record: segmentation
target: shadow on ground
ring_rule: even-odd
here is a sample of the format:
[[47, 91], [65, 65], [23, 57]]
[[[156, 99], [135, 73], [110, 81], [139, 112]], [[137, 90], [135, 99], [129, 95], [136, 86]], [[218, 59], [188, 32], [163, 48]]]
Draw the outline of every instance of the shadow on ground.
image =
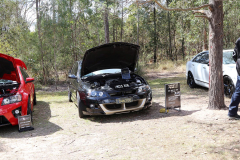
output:
[[7, 126], [1, 127], [0, 132], [0, 138], [22, 138], [31, 137], [44, 136], [52, 134], [60, 130], [62, 130], [62, 128], [55, 124], [50, 122], [49, 120], [51, 116], [51, 112], [50, 108], [49, 103], [42, 101], [38, 101], [36, 106], [34, 106], [33, 119], [33, 124], [34, 130], [30, 131], [22, 132], [18, 132], [18, 126]]
[[171, 117], [175, 117], [187, 116], [192, 114], [195, 112], [199, 111], [200, 110], [187, 111], [183, 110], [179, 111], [174, 110], [170, 110], [169, 113], [161, 113], [159, 112], [162, 107], [163, 109], [163, 106], [157, 103], [153, 102], [152, 106], [151, 108], [135, 112], [128, 113], [124, 114], [118, 114], [106, 116], [92, 116], [85, 118], [87, 119], [95, 122], [102, 123], [113, 123], [124, 122], [128, 122], [142, 120], [147, 120], [164, 118]]

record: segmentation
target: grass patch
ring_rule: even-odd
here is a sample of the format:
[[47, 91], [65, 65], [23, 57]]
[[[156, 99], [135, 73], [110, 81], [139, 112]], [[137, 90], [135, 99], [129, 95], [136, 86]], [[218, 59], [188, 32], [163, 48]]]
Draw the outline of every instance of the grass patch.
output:
[[60, 91], [58, 92], [37, 92], [37, 96], [41, 97], [45, 97], [50, 95], [54, 97], [58, 97], [59, 98], [58, 96], [67, 96], [68, 95], [68, 91]]
[[153, 64], [141, 65], [147, 67], [146, 71], [150, 72], [154, 71], [163, 72], [184, 72], [186, 69], [186, 61], [179, 60], [177, 61], [171, 61], [167, 60], [169, 61], [160, 62], [156, 64]]
[[179, 76], [175, 77], [165, 78], [150, 80], [148, 81], [150, 85], [153, 90], [158, 90], [156, 89], [164, 90], [165, 88], [165, 84], [177, 83], [178, 81], [180, 84], [181, 95], [182, 94], [188, 94], [199, 95], [204, 95], [208, 94], [208, 89], [203, 87], [197, 86], [199, 87], [194, 88], [190, 88], [187, 84], [187, 80], [186, 79], [185, 74], [180, 74]]

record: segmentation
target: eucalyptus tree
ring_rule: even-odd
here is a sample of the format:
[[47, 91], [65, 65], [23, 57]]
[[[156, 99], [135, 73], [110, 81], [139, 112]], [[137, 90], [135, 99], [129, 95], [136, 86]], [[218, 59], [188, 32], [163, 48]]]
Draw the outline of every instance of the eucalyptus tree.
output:
[[[196, 13], [200, 13], [202, 15], [196, 15], [196, 17], [200, 17], [205, 18], [209, 21], [209, 46], [210, 58], [209, 56], [210, 64], [210, 77], [209, 84], [210, 82], [209, 91], [209, 101], [208, 108], [213, 109], [218, 109], [225, 108], [224, 99], [223, 77], [222, 71], [222, 67], [223, 35], [223, 0], [209, 0], [209, 4], [207, 5], [203, 5], [199, 7], [184, 9], [179, 8], [177, 9], [172, 9], [165, 7], [160, 3], [156, 0], [154, 0], [161, 8], [170, 11], [186, 11], [193, 10], [195, 14]], [[210, 10], [198, 10], [206, 7], [210, 8], [208, 9]]]

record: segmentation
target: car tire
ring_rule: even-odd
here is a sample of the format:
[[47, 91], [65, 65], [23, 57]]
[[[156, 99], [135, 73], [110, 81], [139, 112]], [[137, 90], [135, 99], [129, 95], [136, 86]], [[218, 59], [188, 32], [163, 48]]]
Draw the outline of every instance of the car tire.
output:
[[80, 99], [80, 97], [78, 93], [77, 94], [77, 98], [78, 108], [79, 116], [80, 118], [84, 118], [85, 116], [83, 113], [84, 105]]
[[72, 98], [71, 100], [72, 97], [72, 94], [69, 88], [68, 89], [68, 101], [71, 102], [72, 102]]
[[224, 89], [224, 95], [229, 98], [231, 98], [233, 93], [234, 93], [235, 89], [235, 88], [234, 84], [232, 80], [229, 76], [225, 76], [223, 77]]
[[32, 114], [31, 105], [30, 96], [28, 100], [27, 114], [28, 115], [32, 116], [31, 117], [31, 120], [33, 123], [32, 118], [33, 117]]
[[81, 100], [78, 104], [78, 108], [79, 116], [80, 118], [84, 118], [85, 116], [83, 113], [83, 108], [84, 108], [82, 103]]
[[34, 88], [34, 95], [33, 104], [36, 105], [37, 103], [35, 90]]
[[197, 86], [195, 82], [194, 78], [191, 72], [188, 73], [187, 84], [188, 84], [190, 88], [195, 88]]

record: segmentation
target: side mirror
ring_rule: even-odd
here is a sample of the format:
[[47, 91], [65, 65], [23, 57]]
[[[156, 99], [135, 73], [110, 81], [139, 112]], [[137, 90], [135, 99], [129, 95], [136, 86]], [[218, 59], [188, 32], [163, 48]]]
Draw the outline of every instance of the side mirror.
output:
[[78, 78], [74, 75], [69, 75], [68, 78], [72, 79], [76, 79]]
[[34, 78], [26, 78], [26, 79], [25, 83], [29, 83], [34, 81]]

